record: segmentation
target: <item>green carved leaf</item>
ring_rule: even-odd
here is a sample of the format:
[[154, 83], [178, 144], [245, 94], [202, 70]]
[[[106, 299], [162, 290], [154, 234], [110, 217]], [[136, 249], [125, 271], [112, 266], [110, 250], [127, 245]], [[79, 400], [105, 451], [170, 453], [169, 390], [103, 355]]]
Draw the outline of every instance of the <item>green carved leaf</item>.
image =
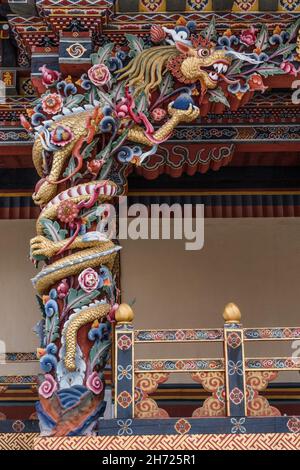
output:
[[265, 25], [263, 25], [261, 29], [259, 35], [258, 33], [257, 39], [255, 43], [256, 48], [262, 49], [261, 50], [261, 51], [265, 50], [268, 46], [269, 35], [267, 26]]
[[300, 26], [300, 18], [299, 18], [287, 28], [286, 31], [289, 35], [289, 41], [290, 41], [295, 37]]
[[272, 55], [272, 57], [282, 56], [285, 57], [287, 56], [295, 49], [296, 45], [297, 44], [281, 44], [277, 49]]
[[99, 47], [97, 53], [91, 54], [91, 60], [93, 65], [104, 63], [109, 57], [114, 47], [114, 43], [109, 43], [102, 47]]
[[230, 107], [230, 105], [222, 89], [220, 88], [216, 88], [218, 89], [210, 90], [209, 89], [210, 98], [209, 96], [209, 101], [214, 102], [219, 102], [224, 104], [225, 106]]
[[275, 66], [271, 64], [266, 64], [258, 68], [258, 73], [264, 77], [265, 77], [283, 74], [286, 73], [278, 67]]
[[242, 60], [236, 60], [238, 61], [234, 61], [232, 66], [228, 69], [227, 76], [227, 77], [232, 76], [241, 72], [241, 67], [242, 69], [243, 64]]
[[57, 221], [53, 221], [49, 219], [43, 218], [40, 222], [43, 227], [43, 232], [46, 237], [51, 240], [55, 242], [65, 239], [66, 236], [68, 232], [67, 230], [62, 229]]
[[77, 95], [72, 95], [67, 98], [65, 102], [65, 107], [71, 109], [74, 107], [79, 105], [85, 98], [85, 96], [81, 94], [75, 94]]
[[100, 293], [98, 290], [94, 290], [93, 292], [89, 293], [84, 292], [82, 289], [78, 290], [74, 289], [70, 289], [67, 300], [68, 310], [79, 308], [92, 302]]
[[38, 305], [43, 317], [45, 316], [45, 314], [44, 305], [41, 297], [37, 295], [35, 296], [37, 301]]
[[207, 28], [205, 28], [203, 35], [207, 40], [216, 40], [217, 37], [216, 26], [215, 16], [214, 15], [210, 23]]
[[106, 105], [113, 107], [113, 103], [111, 98], [108, 94], [107, 92], [103, 92], [100, 88], [97, 88], [97, 93], [100, 104], [102, 107]]
[[107, 360], [110, 351], [111, 343], [110, 339], [104, 341], [96, 340], [94, 344], [90, 351], [89, 360], [90, 358], [90, 367], [92, 371], [96, 365], [99, 364], [103, 367], [103, 366]]
[[173, 91], [174, 80], [173, 79], [172, 75], [169, 73], [167, 73], [164, 77], [162, 81], [159, 86], [161, 98], [167, 95], [171, 92]]
[[141, 53], [145, 48], [145, 45], [143, 39], [140, 38], [135, 35], [130, 34], [126, 33], [125, 36], [128, 42], [129, 48], [130, 48], [129, 57], [133, 58], [137, 55]]
[[52, 318], [46, 317], [45, 324], [45, 328], [46, 344], [48, 344], [55, 341], [55, 340], [59, 338], [59, 314], [57, 313], [50, 317]]

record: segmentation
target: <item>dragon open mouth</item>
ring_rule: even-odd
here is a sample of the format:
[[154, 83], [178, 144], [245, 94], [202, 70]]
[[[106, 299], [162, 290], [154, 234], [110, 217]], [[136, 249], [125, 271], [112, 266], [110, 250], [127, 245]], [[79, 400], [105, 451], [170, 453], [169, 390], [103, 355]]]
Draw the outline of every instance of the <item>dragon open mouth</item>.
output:
[[225, 74], [228, 70], [229, 64], [228, 62], [224, 60], [220, 60], [208, 66], [201, 66], [200, 69], [208, 74], [209, 78], [214, 82], [217, 82], [221, 74]]

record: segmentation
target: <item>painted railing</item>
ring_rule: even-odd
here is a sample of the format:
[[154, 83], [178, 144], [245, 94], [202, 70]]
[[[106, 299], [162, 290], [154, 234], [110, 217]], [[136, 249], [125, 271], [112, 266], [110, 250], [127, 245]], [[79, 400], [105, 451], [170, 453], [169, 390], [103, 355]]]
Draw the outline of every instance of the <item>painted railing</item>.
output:
[[[237, 306], [231, 303], [226, 306], [223, 315], [225, 322], [224, 327], [219, 329], [207, 329], [133, 330], [133, 314], [129, 314], [127, 318], [116, 318], [115, 339], [115, 368], [115, 417], [119, 419], [146, 418], [168, 418], [167, 412], [159, 408], [150, 395], [155, 391], [160, 383], [166, 382], [170, 373], [190, 373], [194, 381], [200, 383], [211, 395], [200, 408], [194, 411], [193, 417], [227, 417], [280, 416], [279, 410], [269, 405], [268, 401], [258, 393], [265, 389], [270, 381], [275, 379], [280, 371], [300, 370], [300, 357], [245, 357], [244, 346], [246, 342], [267, 341], [292, 341], [300, 338], [300, 327], [250, 328], [242, 328], [241, 315]], [[224, 350], [224, 358], [159, 359], [134, 359], [134, 348], [135, 344], [154, 343], [190, 343], [222, 342]]]

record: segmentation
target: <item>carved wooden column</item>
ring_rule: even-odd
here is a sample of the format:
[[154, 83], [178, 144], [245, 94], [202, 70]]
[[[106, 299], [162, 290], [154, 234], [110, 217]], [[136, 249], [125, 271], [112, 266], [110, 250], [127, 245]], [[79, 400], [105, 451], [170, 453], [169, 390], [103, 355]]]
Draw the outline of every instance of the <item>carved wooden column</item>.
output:
[[117, 323], [115, 330], [115, 381], [115, 417], [125, 419], [134, 418], [134, 329], [132, 323], [134, 316], [133, 312], [129, 305], [125, 304], [121, 304], [116, 312], [115, 318]]
[[241, 316], [239, 309], [235, 304], [229, 303], [225, 308], [223, 315], [225, 321], [224, 330], [224, 347], [225, 369], [226, 399], [227, 416], [246, 416], [246, 392], [245, 377], [244, 356], [243, 333], [242, 325], [240, 324]]

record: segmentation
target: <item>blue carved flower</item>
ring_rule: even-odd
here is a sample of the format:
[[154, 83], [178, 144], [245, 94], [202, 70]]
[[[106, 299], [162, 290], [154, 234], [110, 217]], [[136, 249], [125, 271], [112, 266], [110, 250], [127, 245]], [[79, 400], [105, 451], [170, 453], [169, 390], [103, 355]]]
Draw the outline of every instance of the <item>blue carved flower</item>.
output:
[[131, 428], [132, 423], [132, 419], [128, 419], [124, 421], [122, 420], [118, 420], [117, 423], [119, 427], [118, 434], [119, 436], [126, 435], [131, 435], [133, 434], [133, 430]]
[[50, 298], [45, 305], [45, 312], [46, 316], [50, 318], [51, 317], [55, 314], [58, 313], [58, 306], [57, 302], [53, 299]]
[[235, 362], [231, 360], [229, 360], [228, 363], [228, 371], [229, 375], [233, 375], [237, 374], [241, 376], [243, 375], [243, 366], [242, 361], [239, 361]]
[[54, 288], [50, 290], [49, 295], [50, 299], [56, 300], [57, 298], [57, 290]]
[[245, 423], [245, 418], [235, 419], [237, 418], [231, 418], [231, 424], [233, 424], [233, 426], [231, 429], [231, 433], [244, 433], [246, 432], [246, 428], [242, 425]]
[[127, 366], [125, 369], [122, 365], [118, 365], [118, 372], [119, 372], [117, 377], [119, 381], [125, 378], [129, 380], [132, 378], [132, 373], [131, 375], [132, 369], [132, 365], [127, 365]]

